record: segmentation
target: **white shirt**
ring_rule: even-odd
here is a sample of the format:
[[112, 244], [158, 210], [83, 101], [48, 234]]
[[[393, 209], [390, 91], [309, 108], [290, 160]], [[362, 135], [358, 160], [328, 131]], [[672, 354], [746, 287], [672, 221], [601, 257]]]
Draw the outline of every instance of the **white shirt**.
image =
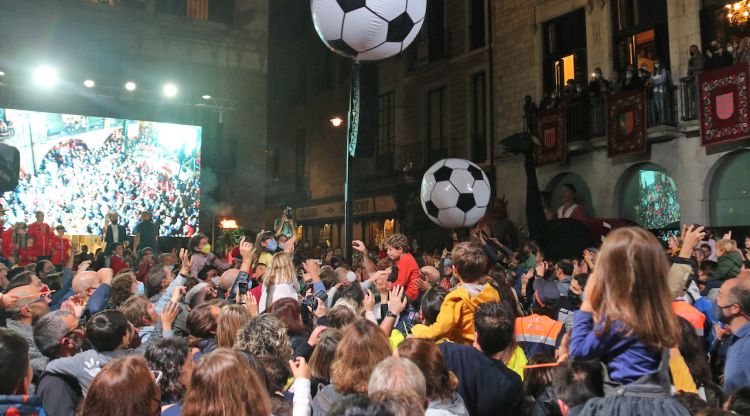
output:
[[119, 242], [119, 227], [115, 224], [110, 224], [110, 225], [112, 228], [112, 232], [113, 242]]
[[574, 203], [570, 206], [566, 210], [564, 205], [559, 207], [557, 214], [558, 219], [559, 218], [569, 218], [578, 206], [579, 205]]
[[[259, 313], [263, 313], [268, 307], [276, 301], [285, 298], [292, 298], [298, 300], [297, 291], [292, 284], [283, 283], [269, 286], [263, 286], [262, 292], [258, 306]], [[270, 291], [270, 299], [268, 294]]]

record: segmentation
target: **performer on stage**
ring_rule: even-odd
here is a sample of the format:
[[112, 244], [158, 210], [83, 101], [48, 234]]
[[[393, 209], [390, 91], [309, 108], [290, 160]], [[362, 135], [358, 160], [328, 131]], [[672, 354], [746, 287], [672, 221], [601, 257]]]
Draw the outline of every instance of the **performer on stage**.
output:
[[574, 185], [567, 183], [562, 186], [562, 193], [563, 205], [558, 208], [557, 213], [557, 218], [583, 219], [588, 218], [584, 207], [576, 203], [577, 190]]

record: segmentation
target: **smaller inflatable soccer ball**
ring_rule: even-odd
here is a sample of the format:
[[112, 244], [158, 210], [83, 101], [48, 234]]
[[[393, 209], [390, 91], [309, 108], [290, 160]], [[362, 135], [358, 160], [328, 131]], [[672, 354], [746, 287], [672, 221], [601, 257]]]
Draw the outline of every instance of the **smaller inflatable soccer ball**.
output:
[[475, 164], [469, 161], [461, 159], [445, 159], [436, 163], [427, 170], [423, 177], [421, 188], [421, 201], [424, 211], [431, 220], [441, 226], [450, 229], [473, 226], [484, 216], [491, 197], [490, 183], [485, 173]]

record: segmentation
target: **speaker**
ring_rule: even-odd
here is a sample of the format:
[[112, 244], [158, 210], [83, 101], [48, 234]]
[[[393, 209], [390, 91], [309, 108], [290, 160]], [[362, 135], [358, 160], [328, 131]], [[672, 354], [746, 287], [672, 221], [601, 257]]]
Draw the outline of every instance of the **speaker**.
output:
[[6, 192], [14, 190], [18, 185], [20, 165], [20, 155], [18, 149], [12, 146], [5, 144], [0, 144], [0, 192]]

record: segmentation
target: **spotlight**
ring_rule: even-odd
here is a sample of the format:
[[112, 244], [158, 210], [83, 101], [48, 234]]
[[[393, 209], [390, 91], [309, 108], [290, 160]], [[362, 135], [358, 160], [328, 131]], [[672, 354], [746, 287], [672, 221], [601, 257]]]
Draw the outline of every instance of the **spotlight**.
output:
[[136, 85], [135, 82], [129, 81], [127, 82], [126, 82], [124, 86], [127, 91], [133, 91], [136, 89]]
[[37, 85], [43, 88], [51, 88], [55, 86], [59, 81], [59, 75], [57, 71], [53, 68], [45, 65], [40, 67], [36, 69], [33, 75], [34, 81]]
[[213, 97], [211, 95], [205, 94], [206, 95], [202, 95], [202, 99], [205, 100], [209, 100]]
[[83, 85], [88, 88], [92, 88], [96, 85], [95, 82], [95, 81], [88, 79], [83, 82]]
[[162, 91], [165, 96], [169, 98], [175, 97], [177, 95], [178, 91], [178, 90], [177, 86], [171, 83], [167, 83], [169, 84], [165, 84]]
[[329, 120], [333, 127], [339, 127], [343, 124], [343, 120], [341, 117], [337, 116]]
[[0, 77], [2, 77], [6, 75], [5, 72], [0, 70]]

